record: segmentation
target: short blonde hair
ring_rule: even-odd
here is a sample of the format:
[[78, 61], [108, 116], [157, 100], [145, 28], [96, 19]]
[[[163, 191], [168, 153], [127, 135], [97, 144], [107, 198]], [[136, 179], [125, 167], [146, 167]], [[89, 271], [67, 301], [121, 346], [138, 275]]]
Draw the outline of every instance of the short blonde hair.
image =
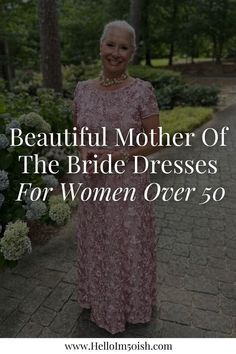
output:
[[114, 28], [122, 29], [126, 29], [129, 34], [130, 34], [131, 40], [131, 45], [133, 49], [133, 52], [135, 52], [136, 48], [136, 40], [135, 31], [133, 27], [127, 22], [124, 20], [115, 20], [108, 23], [104, 26], [103, 32], [100, 39], [100, 43], [105, 39], [107, 32]]

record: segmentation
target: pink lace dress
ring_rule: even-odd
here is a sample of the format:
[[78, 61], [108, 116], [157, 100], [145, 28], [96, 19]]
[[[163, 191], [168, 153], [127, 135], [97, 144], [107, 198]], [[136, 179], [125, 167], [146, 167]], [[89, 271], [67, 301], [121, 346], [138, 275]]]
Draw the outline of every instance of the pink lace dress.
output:
[[[80, 201], [78, 209], [77, 237], [78, 243], [77, 251], [78, 259], [78, 301], [80, 306], [84, 308], [91, 308], [90, 320], [113, 334], [124, 331], [126, 327], [126, 322], [135, 323], [142, 323], [150, 321], [152, 313], [152, 305], [156, 304], [157, 287], [156, 258], [157, 239], [155, 233], [155, 218], [153, 202], [146, 201], [143, 196], [146, 186], [150, 183], [148, 171], [142, 174], [134, 174], [134, 163], [131, 159], [126, 166], [124, 174], [101, 174], [90, 176], [79, 173], [76, 177], [78, 182], [83, 183], [83, 187], [110, 187], [112, 191], [119, 187], [136, 187], [136, 200], [122, 198], [118, 201], [94, 200]], [[151, 115], [159, 113], [158, 106], [152, 85], [148, 82], [140, 79], [135, 79], [124, 86], [111, 91], [100, 89], [89, 81], [82, 81], [77, 84], [73, 103], [76, 122], [78, 127], [87, 126], [90, 132], [101, 132], [102, 127], [106, 127], [107, 143], [111, 150], [120, 149], [120, 147], [115, 147], [115, 128], [120, 128], [124, 137], [129, 129], [133, 127], [133, 136], [142, 130], [142, 120]], [[142, 168], [142, 162], [138, 165]]]

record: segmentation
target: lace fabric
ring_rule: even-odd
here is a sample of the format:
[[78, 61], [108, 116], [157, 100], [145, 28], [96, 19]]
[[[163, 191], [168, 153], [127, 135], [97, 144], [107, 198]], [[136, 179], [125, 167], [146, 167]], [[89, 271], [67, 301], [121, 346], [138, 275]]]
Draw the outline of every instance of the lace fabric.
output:
[[[78, 209], [77, 237], [78, 301], [81, 307], [91, 308], [90, 320], [113, 334], [124, 331], [126, 322], [135, 323], [142, 323], [150, 321], [152, 313], [152, 305], [156, 305], [157, 287], [156, 256], [157, 240], [155, 232], [155, 215], [153, 203], [145, 200], [143, 196], [146, 186], [151, 182], [148, 171], [142, 174], [134, 174], [133, 160], [130, 160], [126, 166], [124, 175], [108, 175], [100, 174], [87, 177], [81, 174], [76, 177], [78, 182], [82, 182], [84, 188], [109, 187], [114, 191], [119, 187], [135, 187], [136, 200], [100, 201], [90, 199], [86, 201], [80, 201]], [[112, 91], [98, 90], [88, 81], [79, 82], [75, 90], [73, 105], [74, 113], [74, 121], [78, 127], [88, 126], [90, 132], [99, 132], [104, 125], [107, 131], [107, 141], [110, 148], [114, 148], [115, 128], [120, 128], [123, 134], [127, 133], [129, 128], [133, 128], [133, 134], [138, 134], [142, 129], [142, 120], [153, 114], [159, 114], [158, 104], [152, 85], [148, 82], [136, 78], [132, 83], [119, 89]]]

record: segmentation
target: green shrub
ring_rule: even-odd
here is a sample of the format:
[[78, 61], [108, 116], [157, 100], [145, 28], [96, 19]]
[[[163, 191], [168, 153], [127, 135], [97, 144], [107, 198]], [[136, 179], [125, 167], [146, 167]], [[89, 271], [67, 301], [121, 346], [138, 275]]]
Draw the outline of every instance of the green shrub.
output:
[[17, 118], [23, 114], [27, 114], [31, 112], [35, 112], [42, 116], [52, 127], [52, 132], [61, 132], [67, 128], [72, 128], [71, 100], [65, 98], [60, 94], [55, 92], [51, 89], [37, 89], [37, 96], [30, 96], [29, 93], [25, 92], [19, 94], [15, 94], [10, 92], [6, 93], [5, 96], [0, 96], [0, 113], [9, 113], [12, 117]]
[[63, 83], [63, 93], [65, 97], [71, 97], [71, 95], [72, 95], [76, 85], [79, 80], [84, 77], [85, 71], [85, 69], [83, 65], [78, 66], [71, 64], [73, 65], [69, 65], [62, 67]]
[[185, 86], [180, 84], [178, 85], [167, 85], [160, 88], [156, 89], [156, 93], [159, 106], [162, 110], [171, 109], [172, 109], [176, 106], [181, 105], [184, 87]]
[[32, 70], [18, 70], [16, 73], [16, 77], [13, 81], [12, 86], [13, 84], [13, 93], [18, 94], [25, 92], [30, 94], [31, 95], [36, 95], [37, 89], [42, 88], [42, 74], [34, 71]]
[[169, 70], [152, 68], [147, 66], [137, 65], [139, 66], [130, 66], [129, 71], [130, 74], [135, 77], [138, 77], [144, 80], [150, 81], [156, 90], [158, 102], [161, 109], [172, 109], [177, 106], [213, 106], [218, 103], [218, 99], [219, 89], [214, 87], [209, 87], [198, 85], [188, 85], [184, 83], [181, 73]]
[[150, 81], [155, 88], [158, 89], [165, 87], [169, 85], [179, 85], [183, 83], [183, 79], [182, 78], [181, 73], [169, 70], [159, 69], [153, 68], [146, 66], [138, 65], [134, 65], [129, 67], [129, 72], [131, 76], [137, 77], [144, 80]]
[[[48, 200], [44, 201], [40, 199], [33, 201], [30, 198], [30, 190], [26, 195], [22, 194], [22, 200], [17, 201], [21, 183], [30, 183], [33, 187], [57, 187], [59, 178], [65, 175], [68, 170], [67, 163], [66, 149], [53, 147], [27, 146], [10, 146], [11, 136], [11, 128], [21, 128], [23, 136], [29, 132], [37, 133], [42, 132], [49, 133], [52, 127], [38, 113], [30, 112], [30, 113], [21, 115], [18, 119], [14, 119], [8, 114], [0, 115], [0, 239], [5, 236], [5, 231], [9, 224], [18, 220], [22, 220], [29, 222], [32, 220], [39, 220], [43, 223], [55, 225], [60, 225], [68, 220], [70, 213], [70, 208], [76, 206], [75, 203], [63, 202], [67, 205], [59, 208], [55, 208], [51, 211], [50, 205]], [[33, 162], [27, 162], [28, 172], [24, 173], [23, 160], [19, 161], [19, 156], [34, 156], [34, 154], [38, 154], [40, 160], [45, 160], [46, 174], [42, 173], [42, 165], [39, 164], [39, 173], [35, 173], [35, 167]], [[48, 165], [51, 160], [56, 160], [60, 162], [59, 171], [55, 176], [50, 174]], [[3, 253], [0, 252], [0, 267], [14, 265], [11, 261], [5, 257], [9, 248], [5, 248]], [[11, 244], [15, 247], [14, 239], [11, 239]]]
[[195, 85], [180, 84], [178, 85], [169, 85], [156, 89], [156, 93], [158, 102], [161, 109], [165, 110], [172, 109], [177, 106], [214, 106], [218, 104], [218, 99], [219, 89], [214, 87], [210, 87]]
[[48, 89], [37, 90], [38, 104], [38, 112], [52, 127], [52, 132], [61, 132], [72, 127], [71, 101], [65, 98], [60, 94]]
[[218, 88], [214, 87], [209, 87], [198, 85], [185, 85], [184, 89], [182, 93], [182, 101], [185, 105], [194, 106], [212, 106], [217, 105], [218, 101], [218, 95], [220, 91]]
[[4, 79], [0, 78], [0, 93], [3, 93], [5, 91], [6, 87], [6, 83]]

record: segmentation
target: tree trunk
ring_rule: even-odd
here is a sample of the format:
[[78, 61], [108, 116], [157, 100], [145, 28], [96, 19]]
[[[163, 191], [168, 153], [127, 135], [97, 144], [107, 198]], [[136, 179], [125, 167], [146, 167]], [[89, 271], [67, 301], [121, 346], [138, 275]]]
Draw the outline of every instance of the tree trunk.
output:
[[12, 88], [12, 78], [13, 80], [12, 70], [10, 62], [10, 53], [9, 44], [7, 40], [5, 38], [4, 43], [4, 49], [6, 60], [6, 67], [7, 81], [8, 89], [11, 90]]
[[136, 45], [137, 49], [132, 62], [134, 65], [139, 64], [140, 60], [139, 53], [139, 48], [140, 32], [142, 17], [142, 8], [143, 0], [131, 0], [130, 5], [130, 24], [134, 27], [136, 35]]
[[149, 0], [147, 0], [145, 1], [144, 14], [144, 33], [145, 51], [145, 61], [147, 66], [152, 66], [151, 61], [151, 47], [150, 38], [149, 19], [149, 4], [150, 4]]
[[148, 66], [152, 67], [151, 58], [151, 52], [150, 47], [146, 47], [145, 58], [145, 64]]
[[217, 64], [221, 64], [222, 48], [223, 48], [216, 37], [214, 37], [213, 40], [213, 50], [215, 62]]
[[221, 52], [219, 47], [219, 43], [218, 43], [216, 51], [216, 55], [215, 56], [216, 60], [216, 64], [221, 64]]
[[218, 44], [217, 48], [216, 63], [221, 64], [222, 62], [222, 56], [224, 44], [224, 41], [223, 40], [219, 40], [217, 44]]
[[7, 39], [5, 38], [4, 37], [2, 41], [0, 41], [0, 54], [2, 58], [1, 66], [0, 71], [0, 77], [1, 77], [6, 81], [6, 85], [8, 90], [12, 90], [12, 81], [15, 76], [15, 72], [14, 67], [11, 61], [11, 57], [9, 43]]
[[0, 77], [7, 81], [7, 74], [6, 65], [5, 61], [6, 63], [5, 52], [4, 41], [2, 40], [0, 40], [0, 52], [1, 62], [0, 69], [1, 67], [0, 73]]
[[171, 66], [173, 65], [173, 60], [175, 49], [175, 38], [177, 29], [176, 27], [177, 23], [178, 7], [178, 2], [175, 0], [173, 0], [172, 3], [173, 9], [172, 7], [171, 24], [171, 32], [170, 45], [168, 59], [168, 65]]
[[168, 59], [168, 65], [171, 66], [173, 65], [174, 47], [174, 40], [172, 40], [170, 44], [170, 47]]
[[38, 0], [39, 23], [40, 25], [40, 40], [41, 62], [41, 69], [43, 76], [43, 86], [47, 88], [51, 88], [58, 92], [62, 92], [62, 76], [60, 58], [60, 46], [58, 26], [57, 0]]

